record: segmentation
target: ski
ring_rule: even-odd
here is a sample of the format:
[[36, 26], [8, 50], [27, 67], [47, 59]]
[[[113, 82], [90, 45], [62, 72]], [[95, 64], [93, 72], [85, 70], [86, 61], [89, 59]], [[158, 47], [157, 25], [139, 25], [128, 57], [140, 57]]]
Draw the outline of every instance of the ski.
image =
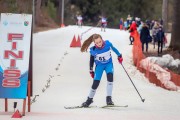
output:
[[91, 106], [87, 107], [79, 106], [64, 106], [65, 109], [72, 109], [85, 108], [94, 108], [98, 106]]
[[121, 107], [125, 107], [125, 108], [129, 106], [127, 105], [106, 105], [104, 106], [99, 107], [102, 108], [112, 108], [112, 107], [116, 108]]
[[85, 108], [113, 108], [124, 107], [125, 108], [129, 106], [127, 105], [106, 105], [104, 106], [99, 106], [101, 107], [95, 106], [84, 107], [82, 106], [64, 106], [65, 109], [72, 109]]

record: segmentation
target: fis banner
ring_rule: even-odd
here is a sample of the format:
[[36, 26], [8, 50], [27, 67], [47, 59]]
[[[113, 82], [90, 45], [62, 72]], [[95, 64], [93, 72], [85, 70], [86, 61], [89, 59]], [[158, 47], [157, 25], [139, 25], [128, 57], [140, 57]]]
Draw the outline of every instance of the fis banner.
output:
[[28, 73], [29, 61], [30, 45], [31, 31], [32, 15], [26, 14], [18, 14], [2, 13], [0, 19], [1, 17], [0, 24], [0, 98], [8, 98], [21, 99], [26, 98], [27, 93]]

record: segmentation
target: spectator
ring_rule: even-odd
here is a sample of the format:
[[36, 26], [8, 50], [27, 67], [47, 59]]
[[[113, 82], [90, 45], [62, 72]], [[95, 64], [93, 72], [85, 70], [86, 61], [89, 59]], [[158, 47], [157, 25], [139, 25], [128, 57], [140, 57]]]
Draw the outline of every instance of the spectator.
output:
[[127, 30], [128, 29], [128, 25], [127, 21], [124, 21], [124, 30]]
[[123, 25], [124, 27], [123, 22], [123, 18], [121, 18], [120, 21], [120, 25], [119, 26], [120, 30], [123, 30]]
[[155, 45], [157, 41], [157, 36], [156, 36], [159, 29], [159, 23], [157, 22], [155, 22], [153, 27], [152, 30], [152, 34], [154, 47], [155, 50]]
[[129, 29], [130, 35], [129, 40], [130, 38], [130, 44], [131, 46], [134, 41], [134, 35], [137, 30], [137, 27], [135, 21], [133, 21], [132, 24], [131, 24]]
[[138, 28], [137, 29], [139, 34], [140, 34], [143, 26], [143, 22], [141, 20], [141, 23], [140, 23]]
[[158, 46], [158, 57], [161, 53], [162, 54], [163, 43], [165, 39], [165, 35], [163, 30], [162, 27], [163, 26], [160, 26], [156, 36], [157, 36]]
[[128, 14], [127, 20], [127, 24], [129, 27], [132, 22], [132, 17], [129, 15]]
[[149, 30], [150, 28], [151, 21], [150, 20], [146, 20], [146, 24], [148, 27]]
[[146, 52], [148, 52], [148, 46], [149, 38], [148, 38], [150, 35], [149, 29], [147, 25], [147, 24], [144, 23], [140, 34], [140, 38], [142, 45], [142, 50], [144, 53], [144, 44], [146, 44]]

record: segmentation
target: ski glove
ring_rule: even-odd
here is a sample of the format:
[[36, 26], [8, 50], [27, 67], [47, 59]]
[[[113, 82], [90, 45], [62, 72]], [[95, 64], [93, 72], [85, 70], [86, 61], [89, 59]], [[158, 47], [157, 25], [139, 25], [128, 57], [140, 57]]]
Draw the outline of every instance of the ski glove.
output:
[[92, 70], [90, 70], [90, 74], [93, 79], [94, 77], [94, 71]]
[[121, 54], [119, 57], [118, 55], [118, 60], [121, 65], [123, 60], [123, 59]]

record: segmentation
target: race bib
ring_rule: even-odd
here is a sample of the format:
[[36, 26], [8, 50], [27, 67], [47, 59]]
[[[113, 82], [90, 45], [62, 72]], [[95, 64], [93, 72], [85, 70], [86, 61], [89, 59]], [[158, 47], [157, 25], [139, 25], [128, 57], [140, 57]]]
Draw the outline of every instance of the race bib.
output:
[[110, 49], [109, 51], [99, 54], [96, 55], [95, 60], [103, 63], [108, 61], [111, 57], [111, 54]]
[[102, 19], [102, 23], [106, 23], [106, 19]]

